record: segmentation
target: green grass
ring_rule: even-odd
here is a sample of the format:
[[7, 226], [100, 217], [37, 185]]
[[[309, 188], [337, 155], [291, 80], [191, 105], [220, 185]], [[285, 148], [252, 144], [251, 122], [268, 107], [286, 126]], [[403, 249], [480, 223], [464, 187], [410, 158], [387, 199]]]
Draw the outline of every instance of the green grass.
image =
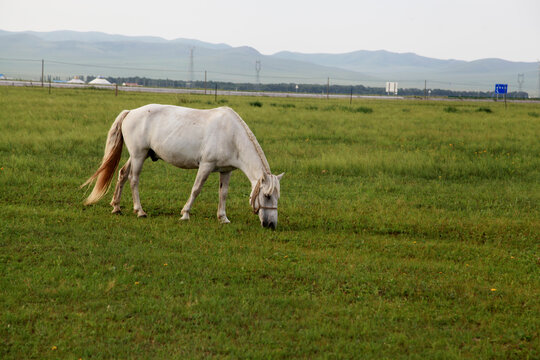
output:
[[1, 87], [0, 100], [0, 359], [67, 359], [304, 358], [472, 358], [540, 358], [540, 186], [539, 104], [497, 103], [398, 101], [355, 101], [260, 98], [220, 97], [217, 103], [235, 108], [258, 138], [274, 173], [284, 173], [277, 231], [263, 230], [248, 206], [249, 182], [240, 171], [233, 174], [227, 207], [231, 225], [220, 225], [216, 219], [218, 175], [212, 175], [195, 203], [189, 223], [179, 222], [180, 210], [188, 197], [196, 172], [177, 169], [162, 162], [146, 161], [141, 178], [141, 202], [149, 217], [141, 220], [131, 213], [131, 195], [127, 185], [122, 201], [124, 215], [111, 216], [110, 196], [90, 208], [81, 205], [86, 193], [78, 187], [95, 171], [101, 159], [108, 129], [119, 111], [155, 102], [207, 108], [216, 106], [213, 96], [119, 93], [95, 90], [48, 90]]

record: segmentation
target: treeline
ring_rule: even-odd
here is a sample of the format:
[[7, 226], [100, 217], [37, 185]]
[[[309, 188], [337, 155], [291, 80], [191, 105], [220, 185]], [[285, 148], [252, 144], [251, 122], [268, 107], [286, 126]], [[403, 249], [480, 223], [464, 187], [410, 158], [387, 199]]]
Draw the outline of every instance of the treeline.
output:
[[[233, 83], [232, 82], [198, 81], [189, 82], [189, 81], [165, 79], [154, 79], [143, 77], [107, 77], [108, 82], [120, 84], [127, 83], [132, 83], [148, 87], [179, 88], [207, 89], [212, 90], [216, 88], [216, 84], [219, 90], [244, 91], [253, 91], [295, 93], [324, 94], [328, 93], [333, 94], [346, 94], [361, 95], [386, 95], [385, 87], [369, 87], [361, 85], [348, 86], [344, 85], [336, 85], [312, 84], [279, 83], [275, 84]], [[415, 96], [422, 97], [425, 95], [443, 97], [490, 98], [494, 96], [494, 92], [471, 91], [462, 91], [439, 89], [431, 89], [429, 94], [424, 94], [424, 89], [412, 88], [400, 88], [398, 95], [403, 96]], [[512, 92], [506, 95], [509, 98], [528, 98], [528, 93], [524, 92]], [[95, 78], [87, 75], [86, 80], [88, 82]]]

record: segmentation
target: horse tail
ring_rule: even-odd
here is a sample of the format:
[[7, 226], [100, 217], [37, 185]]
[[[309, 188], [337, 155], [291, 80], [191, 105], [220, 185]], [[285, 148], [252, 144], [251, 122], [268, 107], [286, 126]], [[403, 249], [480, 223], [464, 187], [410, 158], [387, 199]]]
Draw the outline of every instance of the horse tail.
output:
[[129, 112], [129, 110], [123, 110], [117, 117], [109, 130], [102, 162], [100, 166], [97, 170], [80, 188], [89, 185], [96, 180], [95, 185], [91, 193], [84, 202], [85, 205], [89, 205], [95, 203], [105, 195], [109, 188], [112, 181], [113, 175], [117, 168], [121, 157], [123, 146], [122, 123]]

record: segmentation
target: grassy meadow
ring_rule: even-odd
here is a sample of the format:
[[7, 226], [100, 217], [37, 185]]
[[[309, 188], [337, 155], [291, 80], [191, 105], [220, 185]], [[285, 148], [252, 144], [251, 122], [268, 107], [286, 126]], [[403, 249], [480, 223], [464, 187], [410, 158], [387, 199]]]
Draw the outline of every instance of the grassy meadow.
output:
[[[488, 102], [348, 100], [230, 97], [188, 95], [119, 93], [103, 90], [77, 90], [0, 87], [0, 359], [92, 359], [303, 358], [540, 359], [540, 104]], [[102, 158], [107, 132], [119, 111], [150, 103], [163, 103], [200, 108], [228, 105], [237, 111], [255, 133], [275, 174], [283, 172], [277, 231], [264, 230], [248, 205], [250, 183], [240, 171], [233, 172], [227, 206], [230, 225], [220, 225], [216, 218], [218, 199], [218, 174], [211, 175], [192, 209], [190, 222], [179, 222], [180, 211], [189, 195], [196, 171], [180, 170], [162, 162], [146, 161], [140, 183], [141, 202], [149, 217], [139, 220], [131, 211], [131, 193], [127, 184], [122, 199], [123, 215], [110, 214], [112, 190], [97, 205], [86, 207], [81, 204], [88, 193], [78, 187], [96, 170]]]

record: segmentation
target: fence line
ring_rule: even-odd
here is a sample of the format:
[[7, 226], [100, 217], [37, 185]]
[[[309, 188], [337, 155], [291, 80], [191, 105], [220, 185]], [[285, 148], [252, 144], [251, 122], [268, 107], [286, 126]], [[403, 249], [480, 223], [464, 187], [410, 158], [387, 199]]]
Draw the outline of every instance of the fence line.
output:
[[[181, 81], [187, 81], [191, 73], [199, 74], [201, 78], [211, 77], [217, 74], [215, 82], [247, 83], [254, 84], [255, 75], [251, 74], [206, 70], [195, 70], [191, 71], [171, 68], [160, 68], [101, 64], [81, 63], [64, 61], [21, 58], [8, 58], [0, 57], [0, 61], [9, 62], [19, 62], [36, 63], [35, 72], [31, 75], [31, 70], [27, 70], [22, 73], [17, 73], [18, 78], [25, 80], [42, 80], [42, 76], [35, 74], [41, 74], [43, 61], [46, 68], [52, 65], [66, 65], [80, 67], [85, 69], [120, 70], [124, 72], [148, 72], [144, 75], [108, 75], [115, 78], [130, 77], [140, 77], [158, 80], [147, 73], [150, 72], [172, 74], [183, 78], [174, 80]], [[425, 78], [416, 80], [406, 79], [392, 79], [392, 81], [398, 82], [400, 89], [422, 89], [429, 84], [431, 89], [437, 88], [442, 90], [476, 92], [491, 92], [494, 84], [482, 82], [467, 82], [459, 81], [455, 82]], [[270, 75], [266, 77], [271, 80], [287, 80], [291, 83], [314, 85], [327, 84], [328, 75], [313, 77], [289, 75]], [[364, 86], [376, 88], [383, 88], [385, 83], [381, 80], [365, 79], [348, 79], [340, 77], [330, 77], [333, 85], [348, 86]], [[228, 78], [246, 78], [244, 82]], [[518, 84], [511, 84], [512, 88], [518, 89]], [[275, 84], [275, 81], [267, 81], [266, 84]], [[44, 71], [50, 76], [50, 71]], [[61, 76], [66, 76], [64, 71]]]

